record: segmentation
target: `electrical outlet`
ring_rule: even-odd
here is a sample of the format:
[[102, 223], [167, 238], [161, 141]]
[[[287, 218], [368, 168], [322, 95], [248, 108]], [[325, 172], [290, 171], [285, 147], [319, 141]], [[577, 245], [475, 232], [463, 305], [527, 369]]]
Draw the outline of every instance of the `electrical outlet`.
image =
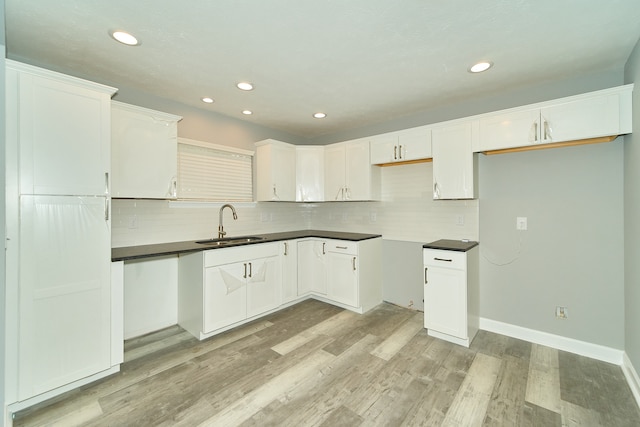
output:
[[527, 217], [517, 217], [516, 222], [516, 226], [517, 230], [524, 231], [528, 230], [527, 229]]
[[128, 228], [131, 229], [137, 229], [138, 227], [138, 219], [136, 214], [129, 216], [128, 221]]
[[464, 215], [459, 214], [455, 216], [456, 225], [461, 226], [465, 225], [464, 224]]
[[556, 318], [561, 319], [568, 319], [568, 308], [563, 306], [557, 306], [556, 309]]

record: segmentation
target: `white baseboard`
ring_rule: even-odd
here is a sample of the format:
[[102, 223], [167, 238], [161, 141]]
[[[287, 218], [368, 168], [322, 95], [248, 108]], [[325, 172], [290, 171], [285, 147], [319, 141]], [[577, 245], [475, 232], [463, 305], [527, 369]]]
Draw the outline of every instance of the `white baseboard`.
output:
[[480, 318], [480, 329], [500, 334], [565, 351], [618, 365], [623, 365], [623, 350], [616, 349], [561, 336], [509, 324], [485, 318]]
[[640, 407], [640, 378], [637, 373], [625, 351], [623, 355], [623, 360], [622, 369], [624, 374], [633, 394], [636, 401]]

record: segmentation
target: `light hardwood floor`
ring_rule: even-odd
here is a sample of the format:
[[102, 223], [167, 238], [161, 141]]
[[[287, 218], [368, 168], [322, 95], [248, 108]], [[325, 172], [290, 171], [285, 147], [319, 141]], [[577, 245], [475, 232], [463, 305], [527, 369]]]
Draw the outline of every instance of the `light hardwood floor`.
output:
[[200, 343], [177, 326], [129, 341], [125, 344], [125, 362], [120, 373], [46, 403], [16, 414], [15, 426], [59, 425], [64, 426], [238, 426], [481, 426], [640, 426], [640, 413], [620, 367], [507, 337], [481, 331], [468, 349], [428, 336], [422, 326], [422, 314], [385, 303], [363, 316], [317, 301], [309, 300]]

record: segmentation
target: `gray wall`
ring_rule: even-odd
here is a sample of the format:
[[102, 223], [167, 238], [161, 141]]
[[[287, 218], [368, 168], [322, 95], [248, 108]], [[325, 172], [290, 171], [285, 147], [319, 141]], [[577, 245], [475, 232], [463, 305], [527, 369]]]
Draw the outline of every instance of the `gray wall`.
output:
[[633, 120], [634, 134], [627, 136], [625, 141], [624, 160], [624, 177], [625, 181], [624, 204], [625, 252], [625, 350], [636, 371], [640, 369], [640, 247], [638, 243], [640, 236], [640, 225], [637, 221], [640, 217], [640, 81], [640, 40], [629, 58], [625, 71], [625, 82], [636, 84], [633, 97]]
[[[623, 176], [623, 138], [619, 137], [614, 142], [565, 148], [479, 157], [480, 201], [480, 312], [482, 317], [510, 324], [618, 349], [624, 349], [624, 289]], [[556, 306], [568, 307], [569, 318], [565, 320], [555, 319]], [[528, 231], [516, 231], [517, 216], [528, 217]]]

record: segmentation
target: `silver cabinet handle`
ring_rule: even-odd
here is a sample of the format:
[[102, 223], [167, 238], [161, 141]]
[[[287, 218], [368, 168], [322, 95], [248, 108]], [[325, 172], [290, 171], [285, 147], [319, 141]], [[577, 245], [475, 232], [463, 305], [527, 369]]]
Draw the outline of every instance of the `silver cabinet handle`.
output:
[[353, 257], [352, 259], [353, 271], [356, 271], [356, 257]]
[[434, 257], [434, 260], [438, 261], [451, 262], [452, 262], [452, 259], [446, 259], [442, 258]]
[[325, 246], [326, 244], [324, 241], [322, 244], [322, 254], [324, 255], [326, 254], [325, 250]]
[[427, 284], [428, 282], [427, 277], [427, 273], [428, 269], [426, 266], [424, 269], [424, 283]]
[[174, 198], [178, 197], [177, 196], [177, 179], [175, 176], [171, 178], [169, 185], [169, 189], [168, 193], [169, 197]]
[[109, 178], [109, 172], [105, 172], [105, 195], [107, 195], [107, 197], [110, 193]]
[[534, 122], [534, 142], [537, 142], [538, 140], [538, 121]]
[[250, 261], [249, 266], [249, 276], [251, 279], [252, 275], [252, 264]]
[[346, 251], [347, 247], [348, 246], [336, 246], [336, 249], [345, 249]]
[[288, 254], [288, 242], [284, 242], [284, 255], [287, 256]]
[[247, 278], [247, 263], [244, 263], [244, 273], [243, 278]]
[[109, 221], [109, 216], [110, 218], [109, 211], [109, 198], [107, 197], [105, 197], [105, 221]]
[[402, 145], [399, 145], [399, 159], [401, 160], [403, 158], [402, 155]]
[[544, 141], [546, 141], [550, 140], [550, 129], [549, 124], [547, 120], [545, 120], [544, 123]]
[[440, 192], [439, 187], [437, 182], [434, 182], [433, 198], [436, 199], [440, 199]]
[[394, 146], [394, 160], [397, 160], [398, 156], [397, 158], [397, 151], [398, 147], [396, 146]]

